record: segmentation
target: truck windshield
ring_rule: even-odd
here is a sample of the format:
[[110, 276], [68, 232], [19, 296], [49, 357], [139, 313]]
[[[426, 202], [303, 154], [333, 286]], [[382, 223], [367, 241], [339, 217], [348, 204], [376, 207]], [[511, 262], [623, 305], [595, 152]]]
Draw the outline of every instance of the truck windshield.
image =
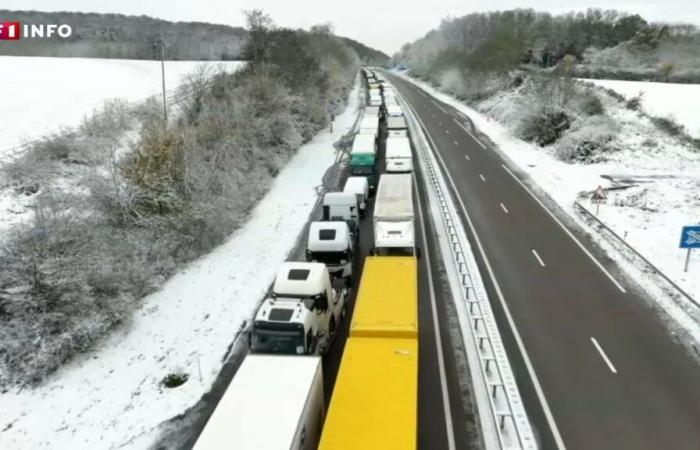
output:
[[279, 329], [271, 329], [264, 325], [255, 324], [251, 339], [251, 350], [254, 352], [265, 353], [288, 354], [304, 354], [305, 352], [303, 329], [294, 329], [290, 328], [285, 330]]

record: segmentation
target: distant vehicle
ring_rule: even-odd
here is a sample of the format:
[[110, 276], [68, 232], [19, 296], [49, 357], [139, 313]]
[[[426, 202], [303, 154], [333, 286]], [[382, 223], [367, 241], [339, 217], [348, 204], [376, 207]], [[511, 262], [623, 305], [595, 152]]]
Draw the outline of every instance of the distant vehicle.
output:
[[415, 246], [414, 215], [412, 196], [412, 174], [383, 174], [380, 179], [374, 206], [373, 222], [374, 234], [374, 244], [373, 253], [380, 255], [396, 254], [403, 255], [419, 255]]
[[363, 117], [380, 117], [380, 112], [381, 114], [380, 108], [377, 106], [367, 106], [364, 111]]
[[332, 285], [328, 269], [323, 263], [307, 262], [284, 262], [279, 269], [273, 287], [272, 295], [263, 301], [255, 316], [249, 341], [251, 351], [257, 353], [302, 354], [323, 354], [331, 343], [341, 319], [345, 314], [347, 290], [344, 286], [335, 289]]
[[354, 193], [357, 197], [361, 218], [365, 213], [369, 196], [369, 183], [367, 177], [363, 176], [351, 176], [347, 178], [344, 187], [343, 192], [350, 193]]
[[413, 172], [412, 154], [410, 142], [408, 137], [394, 136], [390, 136], [386, 141], [386, 153], [385, 151], [386, 169], [387, 172]]
[[357, 241], [359, 237], [359, 211], [357, 197], [355, 193], [339, 192], [329, 192], [324, 195], [322, 204], [323, 208], [322, 221], [346, 221], [354, 238]]
[[402, 117], [403, 115], [403, 111], [401, 107], [398, 103], [394, 103], [386, 106], [386, 112], [388, 117]]
[[388, 137], [391, 138], [399, 136], [408, 137], [408, 131], [406, 121], [403, 116], [390, 116], [387, 120], [387, 127]]
[[308, 237], [306, 251], [306, 260], [310, 262], [320, 262], [326, 265], [331, 275], [346, 279], [349, 283], [352, 279], [354, 245], [354, 240], [347, 223], [343, 221], [323, 221], [321, 222], [311, 222]]
[[366, 178], [371, 190], [376, 186], [376, 156], [377, 152], [375, 133], [367, 134], [357, 134], [354, 139], [350, 155], [351, 159], [350, 173], [354, 176], [362, 176]]
[[[221, 450], [233, 448], [269, 450], [289, 449], [298, 450], [315, 450], [320, 438], [324, 415], [324, 397], [322, 363], [320, 357], [278, 356], [249, 354], [244, 360], [199, 436], [194, 450]], [[273, 423], [275, 432], [270, 432]]]
[[360, 126], [360, 134], [371, 134], [376, 140], [379, 132], [379, 117], [375, 116], [365, 116], [361, 119]]

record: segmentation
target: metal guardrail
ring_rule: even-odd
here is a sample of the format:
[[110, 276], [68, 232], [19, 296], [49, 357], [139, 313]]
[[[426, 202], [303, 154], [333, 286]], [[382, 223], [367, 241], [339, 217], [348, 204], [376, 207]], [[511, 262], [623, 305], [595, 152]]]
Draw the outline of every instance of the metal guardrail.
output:
[[455, 298], [455, 302], [462, 302], [467, 315], [466, 322], [461, 320], [462, 334], [470, 333], [472, 345], [465, 347], [475, 355], [479, 365], [477, 371], [471, 369], [475, 389], [483, 389], [488, 399], [488, 411], [482, 411], [482, 406], [478, 404], [481, 415], [488, 415], [492, 421], [491, 426], [497, 436], [497, 443], [491, 443], [485, 438], [486, 448], [517, 449], [537, 449], [537, 444], [516, 383], [477, 264], [453, 200], [450, 196], [434, 155], [424, 133], [422, 124], [408, 103], [402, 99], [405, 114], [412, 132], [412, 136], [431, 201], [436, 201], [440, 218], [433, 216], [436, 227], [442, 225], [449, 247], [449, 255], [443, 254], [443, 258], [448, 258], [458, 276], [460, 298]]
[[700, 302], [683, 289], [637, 250], [628, 243], [625, 239], [620, 236], [611, 228], [579, 202], [575, 200], [574, 205], [588, 217], [593, 220], [602, 227], [639, 258], [654, 272], [659, 275], [683, 296], [687, 298], [694, 306], [700, 308]]

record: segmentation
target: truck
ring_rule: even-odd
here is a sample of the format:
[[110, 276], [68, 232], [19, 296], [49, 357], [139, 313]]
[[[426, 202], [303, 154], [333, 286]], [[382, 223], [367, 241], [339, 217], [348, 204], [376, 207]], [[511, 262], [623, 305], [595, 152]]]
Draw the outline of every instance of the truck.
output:
[[322, 205], [322, 221], [345, 221], [348, 225], [355, 241], [359, 239], [359, 209], [356, 194], [344, 192], [329, 192], [324, 195]]
[[359, 287], [355, 301], [349, 335], [353, 337], [380, 338], [418, 338], [418, 294], [417, 279], [418, 275], [416, 258], [412, 256], [367, 256], [365, 260]]
[[364, 115], [360, 122], [359, 133], [372, 135], [375, 140], [378, 138], [379, 128], [379, 116], [368, 116]]
[[350, 155], [350, 174], [353, 176], [361, 176], [366, 177], [370, 188], [373, 189], [376, 185], [376, 159], [377, 149], [376, 140], [373, 134], [357, 134], [354, 139]]
[[242, 363], [200, 434], [194, 446], [194, 450], [227, 450], [232, 448], [270, 450], [288, 449], [299, 450], [316, 450], [320, 438], [325, 412], [324, 403], [323, 372], [321, 358], [317, 356], [281, 356], [248, 354]]
[[316, 355], [323, 354], [330, 345], [346, 309], [347, 286], [334, 287], [331, 283], [331, 279], [328, 269], [322, 262], [284, 262], [278, 270], [271, 295], [263, 301], [256, 314], [249, 335], [249, 346], [252, 353], [262, 353]]
[[380, 116], [381, 112], [379, 107], [377, 106], [367, 106], [364, 111], [363, 117], [375, 117], [380, 118]]
[[376, 255], [412, 255], [419, 256], [415, 243], [414, 218], [412, 187], [412, 174], [383, 174], [380, 179], [375, 202], [373, 219], [374, 241], [372, 253]]
[[326, 265], [331, 275], [345, 279], [348, 285], [352, 280], [353, 268], [353, 263], [354, 241], [347, 223], [343, 221], [326, 221], [324, 222], [311, 222], [309, 229], [306, 251], [306, 260], [312, 262], [320, 262]]
[[360, 211], [360, 216], [364, 217], [369, 197], [369, 183], [367, 177], [361, 176], [351, 176], [346, 179], [343, 192], [354, 193], [357, 197], [358, 204]]
[[385, 153], [386, 171], [394, 173], [397, 172], [412, 172], [413, 168], [411, 147], [409, 137], [391, 136], [386, 141], [386, 151]]
[[389, 116], [387, 119], [387, 133], [389, 138], [396, 137], [396, 136], [403, 137], [408, 137], [408, 129], [405, 118], [401, 115], [397, 116]]
[[371, 449], [413, 450], [417, 448], [418, 374], [418, 340], [405, 338], [371, 338], [350, 336], [346, 342], [318, 449], [323, 450], [348, 450]]

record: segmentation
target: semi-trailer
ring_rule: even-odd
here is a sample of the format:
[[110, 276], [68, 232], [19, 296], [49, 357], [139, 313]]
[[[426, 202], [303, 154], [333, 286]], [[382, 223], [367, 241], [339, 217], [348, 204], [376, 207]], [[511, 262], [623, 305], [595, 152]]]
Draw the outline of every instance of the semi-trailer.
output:
[[417, 255], [417, 250], [415, 246], [414, 217], [412, 187], [412, 176], [408, 174], [383, 174], [380, 179], [375, 202], [373, 222], [374, 238], [373, 253], [381, 255]]
[[366, 177], [370, 187], [372, 190], [376, 185], [377, 179], [376, 170], [376, 159], [377, 149], [376, 140], [373, 134], [357, 134], [354, 139], [350, 155], [350, 174], [353, 176], [361, 176]]
[[412, 154], [410, 140], [404, 136], [391, 136], [386, 140], [385, 163], [386, 172], [397, 173], [402, 172], [404, 173], [413, 171]]

